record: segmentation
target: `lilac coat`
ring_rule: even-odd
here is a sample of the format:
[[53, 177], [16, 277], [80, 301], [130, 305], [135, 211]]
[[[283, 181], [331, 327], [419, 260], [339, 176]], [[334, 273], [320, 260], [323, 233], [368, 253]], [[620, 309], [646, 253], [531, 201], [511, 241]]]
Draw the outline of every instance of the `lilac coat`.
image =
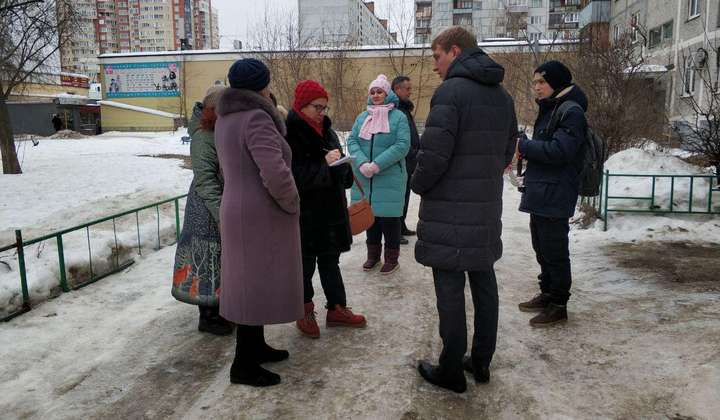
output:
[[221, 246], [221, 277], [223, 281], [220, 293], [220, 313], [226, 320], [245, 325], [262, 325], [292, 322], [303, 317], [303, 292], [299, 219], [299, 196], [291, 170], [291, 150], [284, 139], [285, 125], [270, 101], [255, 92], [230, 88], [223, 93], [217, 107], [218, 120], [215, 127], [216, 148], [225, 183], [220, 210]]

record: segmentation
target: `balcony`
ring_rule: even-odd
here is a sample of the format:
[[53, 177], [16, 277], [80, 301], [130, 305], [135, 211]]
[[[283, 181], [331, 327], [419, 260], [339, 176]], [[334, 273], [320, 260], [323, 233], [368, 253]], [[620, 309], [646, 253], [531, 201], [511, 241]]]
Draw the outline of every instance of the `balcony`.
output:
[[550, 0], [549, 11], [551, 13], [576, 12], [579, 12], [582, 8], [581, 1], [579, 0]]
[[582, 28], [594, 23], [606, 23], [610, 21], [611, 4], [610, 0], [593, 0], [580, 12], [579, 23], [579, 27]]
[[506, 12], [512, 14], [525, 14], [529, 12], [529, 6], [527, 0], [509, 0], [506, 5]]

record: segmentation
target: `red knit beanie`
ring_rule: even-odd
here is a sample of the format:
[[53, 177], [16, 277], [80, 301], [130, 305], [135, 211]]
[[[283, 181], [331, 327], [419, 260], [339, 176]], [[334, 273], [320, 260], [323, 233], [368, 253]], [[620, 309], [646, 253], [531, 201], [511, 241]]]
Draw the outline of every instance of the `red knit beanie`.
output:
[[294, 95], [293, 109], [299, 112], [304, 107], [311, 103], [314, 99], [321, 98], [329, 99], [329, 96], [327, 92], [321, 84], [312, 80], [304, 80], [299, 82], [295, 90]]

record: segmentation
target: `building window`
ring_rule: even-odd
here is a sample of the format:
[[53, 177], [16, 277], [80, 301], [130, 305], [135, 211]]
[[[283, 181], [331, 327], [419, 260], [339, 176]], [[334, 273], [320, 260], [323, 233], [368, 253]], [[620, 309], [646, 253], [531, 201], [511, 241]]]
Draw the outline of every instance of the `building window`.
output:
[[531, 6], [529, 7], [535, 8], [539, 8], [543, 7], [543, 0], [532, 0], [531, 2]]
[[687, 59], [687, 63], [685, 67], [685, 71], [683, 83], [683, 96], [692, 96], [695, 91], [695, 74], [694, 63], [692, 56]]
[[530, 42], [536, 41], [540, 41], [540, 40], [542, 37], [542, 33], [528, 33], [528, 41], [532, 41]]
[[533, 25], [541, 25], [543, 24], [544, 16], [530, 16], [530, 24]]
[[471, 0], [453, 0], [453, 3], [454, 9], [472, 9], [473, 5], [473, 1]]
[[673, 35], [673, 20], [660, 26], [653, 28], [649, 31], [649, 48], [653, 48], [659, 45], [664, 41], [671, 40]]
[[564, 22], [567, 23], [578, 23], [579, 21], [579, 14], [577, 13], [566, 13], [564, 16]]
[[453, 17], [453, 25], [468, 26], [472, 26], [472, 13], [461, 13], [459, 14], [454, 14]]
[[700, 0], [688, 0], [688, 20], [690, 20], [700, 16]]
[[667, 40], [671, 40], [673, 37], [673, 27], [675, 22], [671, 21], [666, 23], [662, 26], [662, 37], [663, 41]]
[[482, 10], [483, 8], [483, 2], [481, 1], [475, 1], [474, 0], [473, 5], [474, 10]]
[[653, 48], [660, 44], [662, 39], [661, 27], [656, 27], [658, 28], [654, 28], [649, 31], [649, 48]]
[[616, 42], [620, 40], [621, 38], [621, 29], [620, 25], [615, 25], [614, 27], [613, 34], [613, 38]]
[[638, 40], [638, 34], [639, 18], [640, 14], [641, 13], [637, 12], [631, 15], [631, 39], [633, 43], [637, 42]]

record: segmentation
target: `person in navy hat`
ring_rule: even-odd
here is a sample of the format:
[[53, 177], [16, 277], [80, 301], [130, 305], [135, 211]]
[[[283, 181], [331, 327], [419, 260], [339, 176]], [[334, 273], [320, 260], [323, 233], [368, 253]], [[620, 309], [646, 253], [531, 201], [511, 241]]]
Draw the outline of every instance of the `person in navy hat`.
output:
[[281, 382], [280, 376], [262, 367], [265, 363], [282, 361], [290, 357], [287, 351], [274, 349], [264, 341], [264, 325], [294, 322], [303, 317], [303, 287], [299, 219], [300, 202], [291, 167], [291, 149], [285, 140], [286, 126], [270, 98], [270, 70], [261, 62], [253, 58], [235, 61], [228, 73], [230, 88], [225, 89], [219, 98], [216, 110], [218, 117], [215, 128], [217, 154], [225, 183], [220, 207], [221, 267], [220, 316], [238, 325], [235, 357], [230, 372], [230, 382], [255, 386], [271, 386]]
[[588, 99], [582, 90], [573, 83], [571, 71], [560, 61], [549, 61], [536, 68], [533, 78], [533, 87], [539, 109], [532, 139], [520, 138], [517, 144], [518, 156], [528, 162], [524, 178], [524, 189], [519, 210], [530, 214], [530, 226], [533, 248], [540, 267], [539, 281], [540, 293], [530, 300], [519, 304], [519, 310], [526, 312], [541, 312], [529, 321], [531, 325], [537, 327], [552, 325], [567, 320], [566, 304], [570, 296], [571, 280], [571, 267], [569, 255], [569, 218], [573, 216], [579, 193], [579, 177], [582, 161], [581, 156], [588, 124], [585, 115], [588, 105]]

